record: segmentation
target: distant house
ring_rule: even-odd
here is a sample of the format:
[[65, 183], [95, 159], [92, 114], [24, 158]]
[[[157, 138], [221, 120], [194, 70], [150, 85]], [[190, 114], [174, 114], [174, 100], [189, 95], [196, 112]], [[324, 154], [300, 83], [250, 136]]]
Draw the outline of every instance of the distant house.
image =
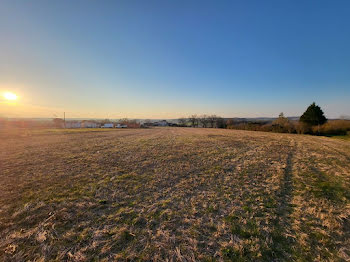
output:
[[82, 127], [85, 128], [96, 128], [100, 127], [100, 124], [96, 122], [92, 121], [83, 121], [82, 123]]
[[155, 126], [169, 126], [169, 123], [165, 120], [160, 120], [162, 121], [155, 122], [154, 125]]
[[119, 122], [116, 126], [116, 128], [127, 128], [127, 125], [125, 124], [119, 124]]
[[105, 123], [105, 124], [100, 127], [102, 128], [114, 128], [114, 124], [112, 123]]
[[154, 126], [154, 123], [149, 121], [150, 122], [146, 122], [142, 124], [142, 127], [149, 127]]
[[82, 126], [81, 122], [79, 121], [65, 121], [65, 128], [81, 128]]

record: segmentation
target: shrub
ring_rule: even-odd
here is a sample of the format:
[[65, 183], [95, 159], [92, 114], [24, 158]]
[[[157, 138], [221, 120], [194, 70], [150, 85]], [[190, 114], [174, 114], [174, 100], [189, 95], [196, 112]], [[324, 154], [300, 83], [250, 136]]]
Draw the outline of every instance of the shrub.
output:
[[272, 126], [272, 130], [273, 132], [284, 133], [291, 133], [295, 132], [295, 129], [293, 125], [289, 119], [285, 117], [283, 113], [280, 113], [279, 118], [274, 121], [273, 120]]
[[301, 134], [310, 134], [312, 133], [312, 129], [311, 126], [302, 122], [298, 122], [294, 124], [294, 125], [296, 132], [296, 133]]
[[319, 133], [321, 135], [331, 136], [336, 135], [345, 135], [348, 133], [346, 132], [350, 130], [350, 121], [348, 120], [332, 120], [334, 121], [330, 121], [320, 126], [319, 128], [316, 126], [313, 127], [313, 133], [316, 134], [317, 134], [319, 130]]

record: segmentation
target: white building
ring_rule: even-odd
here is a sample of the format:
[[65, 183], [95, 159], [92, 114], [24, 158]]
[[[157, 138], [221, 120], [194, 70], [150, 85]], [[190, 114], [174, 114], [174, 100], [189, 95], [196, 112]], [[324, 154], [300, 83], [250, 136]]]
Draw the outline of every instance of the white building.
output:
[[85, 128], [98, 128], [99, 126], [99, 124], [93, 121], [83, 121], [82, 123], [82, 127]]
[[100, 127], [102, 128], [113, 128], [114, 127], [113, 123], [105, 123], [105, 124]]
[[66, 121], [65, 124], [65, 128], [81, 128], [81, 122], [77, 121]]
[[165, 120], [161, 120], [163, 121], [155, 122], [154, 125], [157, 126], [168, 126], [168, 122]]
[[127, 125], [123, 124], [118, 124], [117, 123], [116, 128], [127, 128]]

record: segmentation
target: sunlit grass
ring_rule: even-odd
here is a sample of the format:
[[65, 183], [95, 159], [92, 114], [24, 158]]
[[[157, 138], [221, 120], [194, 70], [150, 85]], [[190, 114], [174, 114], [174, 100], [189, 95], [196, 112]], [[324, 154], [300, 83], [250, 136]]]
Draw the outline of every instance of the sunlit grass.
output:
[[10, 138], [23, 137], [39, 135], [62, 134], [80, 133], [99, 132], [118, 132], [125, 131], [125, 129], [111, 128], [77, 128], [73, 129], [56, 128], [58, 129], [52, 128], [39, 128], [41, 129], [34, 128], [30, 129], [24, 128], [12, 128], [10, 129], [0, 129], [0, 138]]
[[347, 226], [350, 198], [349, 191], [350, 179], [349, 146], [347, 142], [320, 137], [228, 130], [177, 128], [153, 129], [74, 129], [55, 129], [37, 130], [35, 135], [0, 140], [2, 165], [0, 189], [0, 261], [38, 260], [57, 261], [77, 260], [82, 261], [150, 261], [154, 260], [211, 261], [309, 261], [320, 255], [324, 261], [344, 261], [349, 250]]
[[71, 129], [65, 128], [67, 129], [61, 128], [57, 128], [59, 129], [46, 129], [38, 130], [38, 129], [33, 132], [37, 133], [41, 133], [39, 134], [46, 133], [76, 133], [93, 132], [101, 132], [122, 130], [124, 129], [112, 128], [69, 128]]

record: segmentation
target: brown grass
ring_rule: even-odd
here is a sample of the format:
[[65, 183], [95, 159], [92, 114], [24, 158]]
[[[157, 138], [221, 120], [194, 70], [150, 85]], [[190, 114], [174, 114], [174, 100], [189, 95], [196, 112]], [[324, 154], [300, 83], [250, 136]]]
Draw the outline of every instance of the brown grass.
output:
[[0, 261], [158, 261], [344, 261], [350, 258], [350, 142], [330, 138], [231, 130], [176, 128], [157, 128], [106, 132], [43, 132], [34, 134], [1, 136], [0, 145]]

